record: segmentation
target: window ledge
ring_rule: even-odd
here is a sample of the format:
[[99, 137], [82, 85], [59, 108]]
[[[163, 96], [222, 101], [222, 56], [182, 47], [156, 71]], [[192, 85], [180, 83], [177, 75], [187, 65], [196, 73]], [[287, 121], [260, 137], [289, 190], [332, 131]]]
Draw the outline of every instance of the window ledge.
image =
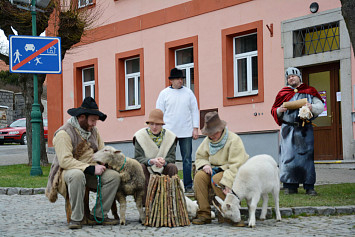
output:
[[117, 110], [120, 112], [125, 112], [130, 111], [139, 110], [142, 108], [140, 107], [138, 108], [134, 108], [122, 110]]

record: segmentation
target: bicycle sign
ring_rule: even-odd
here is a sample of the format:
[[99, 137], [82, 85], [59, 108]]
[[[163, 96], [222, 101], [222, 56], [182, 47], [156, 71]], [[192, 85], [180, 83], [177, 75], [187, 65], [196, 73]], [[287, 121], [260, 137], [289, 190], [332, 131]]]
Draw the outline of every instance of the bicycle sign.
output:
[[61, 74], [62, 69], [61, 66], [61, 43], [59, 37], [26, 36], [9, 35], [9, 58], [10, 72], [15, 73], [24, 73], [47, 74]]

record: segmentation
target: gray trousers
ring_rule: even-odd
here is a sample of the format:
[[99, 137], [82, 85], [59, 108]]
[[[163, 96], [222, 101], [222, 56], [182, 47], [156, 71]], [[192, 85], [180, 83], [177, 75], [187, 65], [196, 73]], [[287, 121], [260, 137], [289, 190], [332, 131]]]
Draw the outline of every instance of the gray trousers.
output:
[[[84, 201], [85, 189], [87, 185], [87, 187], [97, 189], [97, 183], [98, 183], [96, 175], [90, 175], [84, 174], [84, 172], [78, 169], [64, 170], [64, 178], [66, 185], [67, 183], [70, 204], [71, 204], [72, 213], [71, 218], [74, 221], [81, 221], [84, 216]], [[113, 202], [115, 198], [120, 182], [119, 172], [109, 169], [107, 169], [101, 176], [101, 189], [103, 209], [104, 216], [106, 219], [107, 214], [110, 210]], [[96, 207], [96, 216], [102, 218], [102, 213], [100, 203], [98, 203]], [[91, 212], [93, 215], [94, 207]]]

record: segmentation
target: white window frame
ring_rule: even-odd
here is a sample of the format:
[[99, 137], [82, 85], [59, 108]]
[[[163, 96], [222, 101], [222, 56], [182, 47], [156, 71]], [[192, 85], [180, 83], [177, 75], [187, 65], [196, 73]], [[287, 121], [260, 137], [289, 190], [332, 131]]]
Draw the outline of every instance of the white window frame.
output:
[[[126, 110], [138, 109], [141, 108], [141, 104], [137, 102], [139, 101], [139, 89], [140, 83], [137, 82], [140, 80], [140, 72], [133, 73], [127, 74], [127, 61], [137, 59], [141, 60], [140, 59], [140, 57], [134, 57], [136, 58], [131, 58], [127, 59], [124, 61], [125, 67], [125, 100]], [[130, 105], [128, 104], [129, 98], [128, 92], [129, 94], [128, 86], [128, 79], [130, 78], [134, 78], [134, 87], [135, 85], [134, 91], [135, 105]]]
[[79, 0], [78, 1], [78, 8], [82, 8], [90, 5], [93, 5], [93, 0], [86, 0], [86, 3], [81, 5], [81, 1]]
[[[252, 34], [248, 34], [239, 36], [233, 38], [233, 52], [234, 58], [233, 56], [234, 62], [233, 61], [234, 71], [234, 97], [240, 97], [245, 96], [256, 95], [258, 94], [258, 90], [253, 90], [252, 88], [253, 84], [252, 79], [252, 57], [258, 56], [258, 52], [257, 50], [239, 54], [235, 54], [235, 39], [238, 38], [245, 37], [251, 35], [258, 34], [256, 33], [250, 33]], [[238, 91], [238, 72], [237, 61], [240, 59], [246, 59], [247, 61], [247, 91], [239, 92]]]
[[189, 63], [185, 64], [177, 65], [177, 51], [179, 51], [191, 48], [193, 49], [193, 46], [191, 46], [189, 47], [183, 48], [175, 50], [175, 66], [177, 69], [184, 70], [185, 68], [186, 72], [186, 85], [183, 86], [185, 86], [190, 89], [191, 89], [191, 84], [190, 71], [191, 69], [194, 70], [194, 61], [193, 63]]
[[86, 67], [88, 68], [83, 68], [82, 71], [82, 89], [83, 101], [85, 98], [85, 87], [88, 86], [90, 87], [90, 96], [95, 99], [95, 73], [94, 73], [94, 77], [93, 80], [86, 82], [84, 82], [84, 71], [90, 69], [94, 69], [94, 72], [95, 72], [95, 68], [93, 67]]

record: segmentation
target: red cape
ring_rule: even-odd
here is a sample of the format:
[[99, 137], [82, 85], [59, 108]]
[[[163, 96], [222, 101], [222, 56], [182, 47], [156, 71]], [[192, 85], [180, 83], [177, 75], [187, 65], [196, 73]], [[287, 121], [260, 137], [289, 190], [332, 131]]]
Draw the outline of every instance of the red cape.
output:
[[[275, 101], [272, 107], [271, 112], [272, 115], [277, 124], [281, 126], [282, 123], [277, 116], [277, 108], [281, 106], [283, 103], [289, 101], [295, 94], [295, 90], [290, 87], [285, 87], [280, 90], [275, 99]], [[297, 86], [298, 93], [303, 94], [309, 94], [318, 98], [323, 101], [323, 100], [317, 90], [313, 87], [309, 86], [305, 84], [301, 84], [298, 88]]]

